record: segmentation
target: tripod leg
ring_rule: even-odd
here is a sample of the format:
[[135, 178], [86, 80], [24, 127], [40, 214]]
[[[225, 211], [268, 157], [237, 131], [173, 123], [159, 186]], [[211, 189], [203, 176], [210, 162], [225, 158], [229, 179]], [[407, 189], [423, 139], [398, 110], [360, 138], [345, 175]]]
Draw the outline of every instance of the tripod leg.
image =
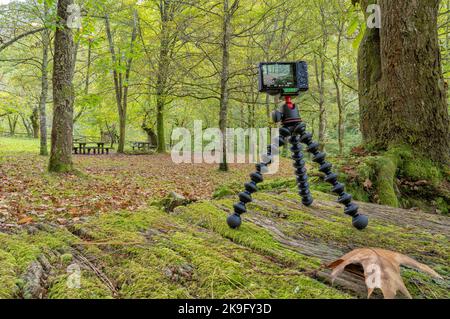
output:
[[367, 216], [358, 213], [358, 206], [352, 202], [352, 196], [344, 191], [345, 186], [337, 181], [338, 176], [331, 171], [332, 164], [325, 160], [327, 154], [319, 151], [319, 144], [313, 141], [311, 133], [306, 132], [306, 124], [302, 122], [294, 129], [294, 134], [300, 135], [299, 141], [307, 146], [307, 151], [313, 155], [313, 161], [320, 165], [319, 171], [323, 172], [325, 175], [325, 181], [333, 185], [332, 191], [338, 195], [338, 202], [345, 205], [344, 213], [352, 217], [352, 222], [353, 226], [360, 230], [366, 228], [368, 224], [368, 220]]
[[302, 147], [299, 136], [292, 135], [289, 140], [290, 144], [292, 145], [290, 149], [292, 153], [292, 158], [294, 161], [294, 165], [297, 183], [299, 189], [299, 193], [302, 198], [302, 202], [305, 206], [309, 206], [313, 203], [313, 199], [310, 192], [309, 187], [307, 172], [305, 165], [305, 161], [303, 159], [304, 156], [302, 152]]
[[256, 172], [250, 174], [251, 181], [244, 185], [246, 191], [239, 193], [239, 202], [233, 205], [234, 213], [228, 216], [227, 221], [228, 226], [234, 229], [239, 227], [242, 222], [240, 215], [247, 212], [246, 205], [253, 200], [251, 196], [254, 193], [258, 191], [257, 184], [263, 182], [263, 173], [267, 171], [267, 167], [271, 164], [272, 160], [272, 154], [281, 146], [285, 145], [286, 141], [286, 137], [290, 136], [291, 133], [289, 129], [284, 127], [280, 129], [280, 135], [278, 138], [277, 142], [268, 146], [266, 159], [265, 157], [262, 162], [256, 165]]

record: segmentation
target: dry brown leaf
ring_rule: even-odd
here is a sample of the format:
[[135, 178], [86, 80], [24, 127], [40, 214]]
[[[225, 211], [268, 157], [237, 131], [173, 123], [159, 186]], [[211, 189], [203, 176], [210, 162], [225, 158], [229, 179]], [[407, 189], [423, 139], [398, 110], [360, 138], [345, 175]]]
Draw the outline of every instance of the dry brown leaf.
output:
[[366, 179], [364, 183], [363, 184], [364, 188], [369, 189], [371, 189], [373, 185], [373, 184], [370, 179]]
[[405, 255], [395, 252], [383, 249], [373, 248], [361, 248], [350, 252], [326, 266], [332, 269], [331, 277], [333, 281], [343, 272], [348, 265], [363, 265], [365, 282], [368, 289], [368, 297], [369, 299], [375, 288], [380, 288], [385, 299], [391, 299], [395, 297], [398, 291], [402, 292], [408, 298], [412, 298], [403, 281], [400, 272], [400, 265], [412, 267], [427, 273], [436, 278], [443, 278], [427, 265], [420, 263]]
[[22, 225], [31, 223], [33, 220], [33, 218], [31, 217], [25, 217], [21, 219], [18, 222], [19, 225]]

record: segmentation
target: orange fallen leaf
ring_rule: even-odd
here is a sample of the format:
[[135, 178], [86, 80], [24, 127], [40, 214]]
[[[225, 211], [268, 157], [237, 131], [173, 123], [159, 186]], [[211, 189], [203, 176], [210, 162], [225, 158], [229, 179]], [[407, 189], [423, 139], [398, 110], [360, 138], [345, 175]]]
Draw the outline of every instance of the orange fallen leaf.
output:
[[22, 225], [31, 223], [33, 220], [33, 218], [31, 217], [25, 217], [21, 219], [18, 222], [19, 225]]
[[398, 291], [402, 292], [408, 298], [412, 298], [401, 277], [400, 270], [400, 265], [412, 267], [422, 271], [436, 278], [443, 278], [427, 265], [420, 263], [405, 255], [395, 252], [387, 250], [375, 248], [361, 248], [350, 252], [326, 266], [332, 269], [331, 277], [333, 282], [344, 270], [346, 266], [353, 264], [362, 265], [364, 272], [365, 282], [368, 289], [368, 297], [369, 299], [375, 288], [380, 288], [385, 299], [391, 299], [395, 297]]

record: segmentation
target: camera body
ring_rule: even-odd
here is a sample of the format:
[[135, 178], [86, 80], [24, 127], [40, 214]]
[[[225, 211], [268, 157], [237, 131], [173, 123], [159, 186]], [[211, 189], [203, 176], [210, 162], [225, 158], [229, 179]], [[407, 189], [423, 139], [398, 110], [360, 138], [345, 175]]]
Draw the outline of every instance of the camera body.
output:
[[299, 95], [300, 92], [306, 92], [309, 88], [307, 63], [304, 61], [300, 61], [296, 62], [267, 62], [259, 63], [258, 68], [259, 91], [267, 93], [271, 95], [294, 96]]

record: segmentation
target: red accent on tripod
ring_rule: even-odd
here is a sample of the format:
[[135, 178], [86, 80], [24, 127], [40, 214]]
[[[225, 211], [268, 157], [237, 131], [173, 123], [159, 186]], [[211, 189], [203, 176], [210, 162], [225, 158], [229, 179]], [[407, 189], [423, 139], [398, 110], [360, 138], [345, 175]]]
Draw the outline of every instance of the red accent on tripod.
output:
[[290, 96], [285, 96], [285, 101], [286, 105], [290, 108], [288, 109], [294, 109], [295, 106], [294, 105], [292, 101], [292, 97]]

